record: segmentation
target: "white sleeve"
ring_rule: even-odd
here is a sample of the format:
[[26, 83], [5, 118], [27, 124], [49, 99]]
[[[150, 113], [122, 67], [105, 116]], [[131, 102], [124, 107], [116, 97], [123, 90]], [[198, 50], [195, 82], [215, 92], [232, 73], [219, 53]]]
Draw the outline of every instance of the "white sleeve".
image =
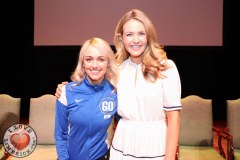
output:
[[59, 100], [60, 102], [66, 106], [67, 106], [66, 92], [66, 86], [65, 84], [62, 88], [62, 92], [60, 97]]
[[171, 67], [164, 71], [164, 75], [168, 76], [163, 80], [163, 96], [164, 110], [169, 111], [173, 110], [177, 110], [182, 109], [181, 100], [181, 83], [179, 74], [177, 68], [175, 64], [172, 60], [168, 60], [168, 65]]

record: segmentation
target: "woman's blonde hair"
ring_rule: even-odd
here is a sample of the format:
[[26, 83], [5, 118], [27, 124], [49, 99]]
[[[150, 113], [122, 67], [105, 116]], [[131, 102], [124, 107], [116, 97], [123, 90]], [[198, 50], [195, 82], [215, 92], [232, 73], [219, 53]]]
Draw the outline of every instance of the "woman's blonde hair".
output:
[[118, 72], [118, 68], [116, 62], [114, 53], [109, 44], [104, 40], [100, 38], [95, 37], [85, 41], [80, 50], [79, 55], [77, 66], [75, 69], [75, 70], [71, 76], [71, 80], [73, 81], [77, 81], [80, 84], [86, 75], [83, 65], [83, 62], [84, 56], [86, 53], [89, 47], [94, 47], [101, 53], [108, 58], [108, 66], [107, 71], [105, 75], [106, 79], [114, 86], [115, 90], [116, 88], [119, 75]]
[[167, 69], [167, 57], [166, 53], [163, 48], [163, 46], [158, 43], [156, 30], [150, 19], [141, 11], [137, 9], [133, 9], [128, 12], [122, 16], [117, 25], [115, 31], [114, 39], [113, 39], [116, 49], [116, 60], [118, 64], [120, 64], [130, 56], [126, 49], [125, 48], [121, 38], [123, 35], [123, 27], [125, 23], [131, 19], [134, 19], [139, 21], [144, 25], [147, 37], [148, 44], [147, 45], [146, 49], [142, 55], [143, 74], [146, 80], [148, 80], [154, 82], [159, 78], [164, 78], [165, 76], [161, 74], [161, 70], [162, 71]]

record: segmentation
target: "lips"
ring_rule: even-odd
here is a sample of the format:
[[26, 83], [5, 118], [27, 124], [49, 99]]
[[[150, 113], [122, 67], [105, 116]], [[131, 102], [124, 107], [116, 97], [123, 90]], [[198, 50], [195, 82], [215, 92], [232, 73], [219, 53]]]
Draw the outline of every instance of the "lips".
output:
[[98, 70], [91, 70], [91, 73], [94, 75], [96, 75], [100, 73], [100, 71]]

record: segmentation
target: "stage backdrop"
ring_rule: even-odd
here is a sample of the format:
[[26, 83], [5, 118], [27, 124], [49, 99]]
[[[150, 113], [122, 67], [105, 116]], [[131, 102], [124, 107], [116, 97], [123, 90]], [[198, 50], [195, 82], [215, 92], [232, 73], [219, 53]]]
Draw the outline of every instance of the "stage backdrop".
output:
[[59, 45], [63, 46], [70, 45], [81, 45], [86, 39], [97, 36], [106, 39], [111, 45], [113, 42], [113, 36], [115, 27], [118, 21], [124, 13], [133, 8], [137, 8], [142, 10], [151, 18], [157, 29], [159, 39], [161, 44], [169, 46], [222, 46], [223, 20], [223, 0], [140, 0], [122, 0], [118, 1], [110, 0], [49, 0], [34, 0], [34, 46], [54, 46]]

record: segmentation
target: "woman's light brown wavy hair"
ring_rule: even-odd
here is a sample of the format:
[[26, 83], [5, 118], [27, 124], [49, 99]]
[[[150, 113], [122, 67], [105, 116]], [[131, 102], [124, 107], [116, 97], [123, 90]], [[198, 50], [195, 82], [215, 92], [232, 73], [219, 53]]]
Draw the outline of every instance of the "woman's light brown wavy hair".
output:
[[141, 11], [137, 9], [133, 9], [128, 12], [122, 16], [117, 25], [115, 31], [114, 39], [113, 39], [116, 49], [116, 59], [118, 64], [120, 64], [130, 56], [128, 52], [126, 50], [123, 43], [122, 42], [121, 38], [123, 35], [123, 27], [126, 22], [131, 19], [134, 19], [139, 21], [144, 25], [147, 37], [148, 44], [147, 45], [146, 49], [143, 53], [142, 56], [143, 74], [146, 80], [153, 82], [154, 82], [159, 78], [164, 78], [165, 76], [161, 74], [161, 72], [167, 69], [167, 57], [166, 53], [163, 48], [164, 46], [160, 45], [160, 44], [157, 39], [157, 33], [155, 28], [150, 19]]

